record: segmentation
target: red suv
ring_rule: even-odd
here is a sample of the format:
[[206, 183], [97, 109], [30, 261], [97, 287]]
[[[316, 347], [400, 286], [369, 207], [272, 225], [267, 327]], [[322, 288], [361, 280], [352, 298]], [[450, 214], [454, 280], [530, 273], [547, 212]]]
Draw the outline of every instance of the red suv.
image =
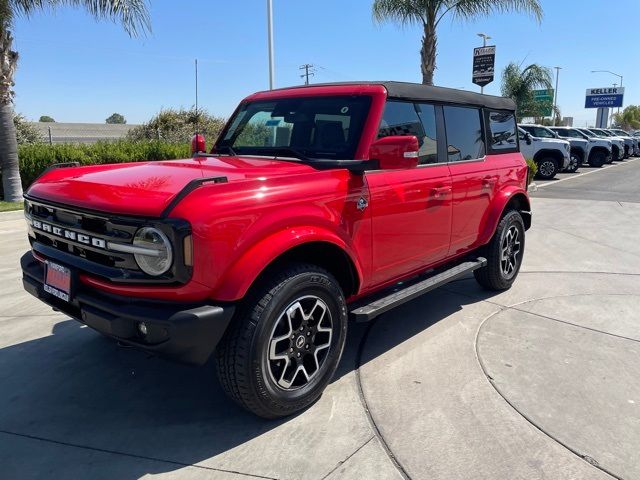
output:
[[295, 413], [315, 401], [333, 376], [344, 348], [348, 317], [363, 322], [436, 287], [473, 271], [480, 285], [497, 291], [511, 287], [523, 259], [525, 234], [532, 221], [527, 191], [528, 169], [519, 149], [514, 103], [508, 99], [443, 88], [396, 82], [360, 82], [299, 87], [256, 93], [242, 101], [210, 151], [182, 160], [95, 166], [57, 165], [45, 172], [26, 192], [25, 210], [32, 249], [21, 258], [24, 289], [51, 306], [118, 341], [182, 361], [203, 364], [215, 352], [220, 380], [227, 393], [243, 407], [265, 418]]

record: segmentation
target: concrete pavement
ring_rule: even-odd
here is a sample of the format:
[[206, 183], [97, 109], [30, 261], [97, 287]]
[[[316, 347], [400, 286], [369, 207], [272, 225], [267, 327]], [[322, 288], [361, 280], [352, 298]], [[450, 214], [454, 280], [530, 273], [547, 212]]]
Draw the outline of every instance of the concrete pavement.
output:
[[[640, 197], [627, 197], [627, 202], [562, 199], [563, 189], [572, 190], [571, 180], [544, 189], [557, 198], [534, 198], [534, 226], [527, 237], [525, 265], [513, 289], [498, 295], [486, 294], [470, 278], [458, 281], [387, 314], [371, 325], [350, 324], [349, 339], [338, 374], [318, 403], [296, 417], [268, 422], [244, 413], [223, 396], [210, 365], [200, 368], [181, 366], [120, 347], [39, 303], [21, 290], [17, 259], [28, 246], [21, 212], [0, 214], [0, 478], [172, 478], [393, 479], [405, 478], [478, 479], [573, 479], [640, 478], [637, 446], [640, 442], [639, 340], [640, 274]], [[627, 176], [640, 173], [640, 162], [624, 167]], [[609, 171], [582, 177], [595, 183]]]

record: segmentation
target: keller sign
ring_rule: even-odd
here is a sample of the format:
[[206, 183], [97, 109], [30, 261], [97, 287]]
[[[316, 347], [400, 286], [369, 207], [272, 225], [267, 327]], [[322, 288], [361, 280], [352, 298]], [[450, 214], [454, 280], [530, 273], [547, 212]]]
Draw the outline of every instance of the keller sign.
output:
[[624, 87], [614, 87], [612, 88], [595, 88], [587, 89], [586, 93], [585, 108], [596, 108], [619, 107], [623, 106]]
[[475, 48], [474, 47], [472, 77], [472, 82], [475, 84], [483, 87], [490, 83], [494, 80], [494, 69], [496, 46], [488, 46]]

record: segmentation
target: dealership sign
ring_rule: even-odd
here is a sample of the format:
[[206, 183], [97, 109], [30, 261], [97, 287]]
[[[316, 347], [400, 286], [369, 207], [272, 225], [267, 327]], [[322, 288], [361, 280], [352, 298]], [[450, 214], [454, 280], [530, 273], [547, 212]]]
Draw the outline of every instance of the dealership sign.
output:
[[585, 108], [596, 108], [619, 107], [623, 106], [624, 87], [614, 87], [612, 88], [595, 88], [587, 89], [586, 94]]
[[483, 47], [474, 48], [473, 59], [472, 82], [475, 84], [483, 87], [490, 83], [494, 80], [494, 72], [495, 56], [496, 46], [487, 46]]

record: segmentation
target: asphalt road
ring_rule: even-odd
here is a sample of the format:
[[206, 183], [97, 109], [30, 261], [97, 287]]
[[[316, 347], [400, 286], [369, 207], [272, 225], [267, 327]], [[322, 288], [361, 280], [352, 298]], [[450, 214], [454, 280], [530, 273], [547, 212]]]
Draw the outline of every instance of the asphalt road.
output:
[[539, 190], [532, 195], [542, 198], [577, 199], [583, 199], [605, 201], [640, 202], [640, 158], [632, 158], [621, 162], [615, 162], [597, 169], [586, 166], [581, 167], [577, 173], [573, 174], [564, 173], [560, 174], [553, 180], [537, 182]]
[[[640, 162], [625, 163], [540, 187], [533, 197], [534, 225], [527, 235], [525, 262], [513, 289], [495, 296], [480, 289], [472, 278], [461, 280], [383, 315], [374, 324], [351, 324], [345, 354], [336, 377], [316, 405], [291, 418], [266, 422], [242, 411], [224, 397], [210, 365], [200, 368], [182, 366], [121, 347], [36, 301], [22, 291], [17, 259], [27, 248], [25, 225], [20, 212], [0, 214], [0, 479], [90, 478], [95, 479], [220, 479], [263, 478], [292, 479], [588, 479], [640, 479], [640, 324], [637, 320], [640, 309], [640, 197], [627, 187], [640, 173]], [[585, 197], [599, 192], [596, 200], [574, 199], [581, 191]]]

